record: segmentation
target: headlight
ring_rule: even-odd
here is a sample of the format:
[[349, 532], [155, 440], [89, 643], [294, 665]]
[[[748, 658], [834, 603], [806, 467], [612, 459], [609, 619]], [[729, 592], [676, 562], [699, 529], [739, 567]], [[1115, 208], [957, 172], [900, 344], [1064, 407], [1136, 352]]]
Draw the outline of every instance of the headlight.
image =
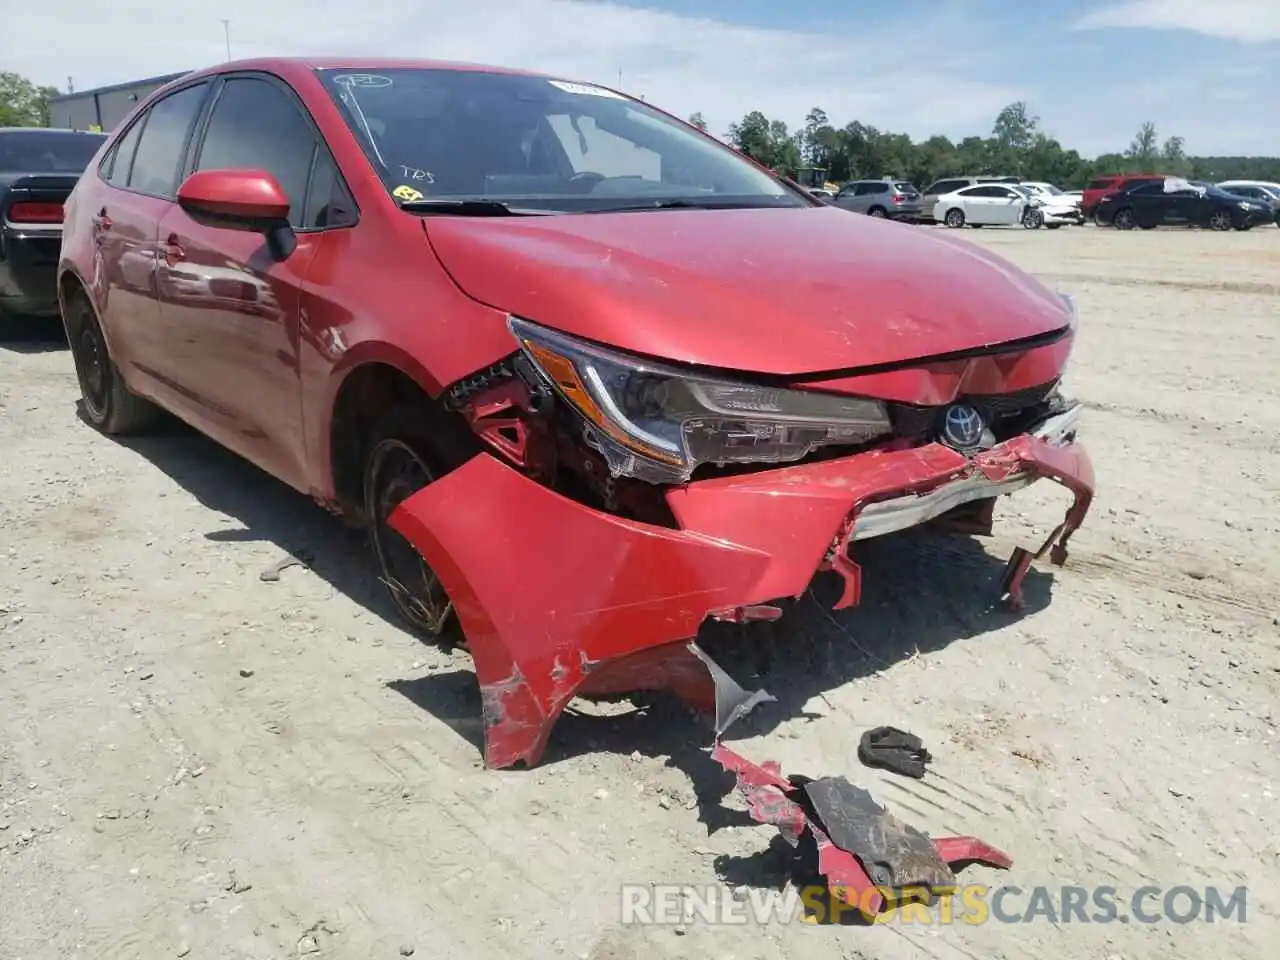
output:
[[700, 464], [777, 463], [798, 461], [820, 446], [861, 444], [892, 432], [885, 406], [876, 400], [748, 384], [682, 370], [608, 350], [513, 317], [508, 322], [525, 355], [554, 390], [584, 418], [586, 441], [605, 457], [614, 476], [628, 475], [656, 483], [684, 482]]

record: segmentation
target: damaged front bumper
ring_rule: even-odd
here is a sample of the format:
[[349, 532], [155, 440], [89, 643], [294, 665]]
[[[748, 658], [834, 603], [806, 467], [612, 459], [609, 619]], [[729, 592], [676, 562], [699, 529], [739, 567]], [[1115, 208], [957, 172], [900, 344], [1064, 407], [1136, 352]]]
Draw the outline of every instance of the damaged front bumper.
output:
[[745, 620], [779, 616], [771, 601], [803, 595], [818, 570], [835, 570], [845, 581], [837, 609], [858, 603], [862, 571], [849, 555], [852, 543], [927, 523], [966, 503], [988, 501], [1047, 477], [1067, 487], [1075, 497], [1063, 521], [1036, 553], [1015, 550], [1001, 588], [1014, 606], [1020, 605], [1020, 585], [1032, 560], [1051, 550], [1054, 563], [1066, 561], [1066, 542], [1088, 512], [1095, 486], [1090, 459], [1075, 437], [1078, 406], [1049, 418], [1032, 430], [969, 457], [939, 443], [898, 450], [884, 450], [673, 487], [665, 495], [679, 529], [654, 526], [599, 512], [559, 494], [483, 453], [401, 502], [389, 523], [418, 550], [438, 576], [453, 602], [475, 664], [484, 711], [486, 765], [497, 768], [539, 761], [555, 721], [572, 698], [669, 687], [697, 709], [714, 711], [714, 690], [705, 664], [686, 644], [707, 618]]

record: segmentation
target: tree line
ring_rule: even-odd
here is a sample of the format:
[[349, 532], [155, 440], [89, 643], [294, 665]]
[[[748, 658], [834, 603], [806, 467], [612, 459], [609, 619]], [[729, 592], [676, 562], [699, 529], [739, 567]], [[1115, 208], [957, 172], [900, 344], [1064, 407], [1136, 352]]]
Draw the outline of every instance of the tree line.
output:
[[[1097, 175], [1120, 173], [1157, 173], [1206, 180], [1245, 179], [1280, 181], [1280, 157], [1195, 157], [1186, 155], [1183, 137], [1171, 136], [1161, 139], [1153, 122], [1143, 124], [1125, 151], [1089, 158], [1067, 148], [1041, 128], [1040, 121], [1022, 101], [1004, 106], [996, 118], [989, 137], [970, 136], [956, 142], [939, 134], [917, 143], [907, 134], [889, 132], [855, 121], [838, 128], [821, 108], [811, 109], [801, 129], [791, 132], [783, 121], [771, 120], [759, 111], [752, 111], [731, 126], [723, 138], [741, 152], [760, 163], [794, 179], [804, 167], [825, 170], [826, 180], [841, 183], [852, 179], [889, 177], [909, 180], [922, 189], [941, 177], [969, 175], [1012, 175], [1078, 189]], [[703, 131], [708, 128], [701, 114], [693, 114], [688, 120]]]
[[[802, 168], [823, 169], [827, 179], [836, 183], [858, 178], [888, 176], [912, 181], [922, 188], [944, 176], [977, 175], [1014, 175], [1077, 189], [1099, 174], [1150, 172], [1208, 180], [1241, 179], [1280, 181], [1280, 157], [1187, 157], [1181, 136], [1159, 137], [1154, 122], [1144, 123], [1126, 150], [1089, 159], [1045, 133], [1025, 102], [1018, 101], [1000, 110], [989, 137], [969, 136], [957, 142], [939, 134], [917, 143], [907, 134], [889, 132], [855, 121], [838, 128], [821, 108], [811, 109], [801, 129], [792, 132], [782, 120], [771, 120], [759, 111], [752, 111], [731, 126], [723, 138], [741, 152], [789, 177], [797, 177]], [[0, 72], [0, 127], [49, 126], [49, 100], [62, 92], [53, 86], [38, 86], [15, 72]], [[704, 130], [708, 127], [700, 114], [694, 114], [689, 121]]]

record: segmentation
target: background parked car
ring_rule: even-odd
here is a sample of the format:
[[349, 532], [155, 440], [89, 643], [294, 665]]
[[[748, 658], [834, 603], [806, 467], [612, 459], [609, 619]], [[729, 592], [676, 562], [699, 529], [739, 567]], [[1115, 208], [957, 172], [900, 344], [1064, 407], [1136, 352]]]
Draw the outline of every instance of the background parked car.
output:
[[835, 205], [849, 211], [861, 213], [874, 217], [901, 220], [919, 220], [923, 211], [921, 193], [912, 183], [902, 180], [878, 179], [854, 181], [842, 186], [834, 201]]
[[922, 198], [922, 221], [936, 220], [934, 213], [938, 199], [945, 195], [971, 185], [990, 183], [1018, 183], [1020, 178], [1013, 176], [964, 176], [939, 179], [924, 190]]
[[1008, 184], [998, 183], [987, 183], [967, 186], [940, 197], [934, 209], [934, 218], [950, 227], [1000, 225], [1009, 226], [1022, 224], [1029, 211], [1036, 209], [1030, 197]]
[[1044, 226], [1050, 229], [1055, 229], [1065, 225], [1081, 225], [1086, 222], [1080, 210], [1080, 202], [1077, 198], [1069, 197], [1052, 184], [1036, 182], [1024, 182], [1010, 186], [1032, 199], [1042, 217]]
[[1082, 213], [1087, 218], [1093, 218], [1098, 202], [1105, 196], [1123, 189], [1132, 183], [1166, 179], [1164, 174], [1148, 174], [1126, 175], [1117, 174], [1098, 177], [1088, 183], [1082, 194]]
[[104, 135], [40, 128], [0, 128], [0, 315], [25, 314], [37, 316], [57, 316], [56, 272], [62, 233], [63, 205], [89, 161], [105, 139]]
[[1217, 187], [1242, 198], [1254, 200], [1271, 204], [1275, 215], [1274, 219], [1277, 226], [1280, 227], [1280, 184], [1261, 181], [1225, 181], [1216, 185]]
[[1197, 184], [1178, 178], [1162, 178], [1134, 183], [1101, 199], [1095, 210], [1095, 221], [1100, 225], [1112, 224], [1119, 229], [1150, 229], [1164, 225], [1200, 226], [1220, 231], [1235, 229], [1246, 230], [1257, 224], [1273, 222], [1274, 210], [1269, 204], [1245, 199], [1212, 186]]

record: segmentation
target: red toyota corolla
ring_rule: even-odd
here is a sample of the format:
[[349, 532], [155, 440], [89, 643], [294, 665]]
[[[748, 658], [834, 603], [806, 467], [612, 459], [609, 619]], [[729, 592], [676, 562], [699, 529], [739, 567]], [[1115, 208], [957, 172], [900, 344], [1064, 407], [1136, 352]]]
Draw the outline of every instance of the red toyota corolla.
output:
[[818, 570], [836, 570], [846, 585], [838, 607], [858, 602], [861, 571], [849, 553], [857, 541], [928, 523], [967, 533], [989, 532], [995, 499], [1047, 476], [1074, 492], [1072, 508], [1038, 553], [1016, 551], [1002, 589], [1015, 604], [1028, 562], [1051, 548], [1058, 563], [1092, 496], [1092, 467], [1075, 437], [1079, 407], [1057, 391], [1077, 322], [1072, 303], [993, 254], [943, 234], [857, 216], [819, 202], [669, 114], [600, 86], [505, 70], [414, 61], [273, 59], [229, 64], [187, 76], [152, 94], [108, 140], [67, 201], [58, 290], [88, 419], [111, 435], [144, 429], [160, 407], [371, 531], [378, 572], [407, 621], [430, 636], [460, 626], [482, 689], [488, 764], [536, 763], [553, 723], [571, 697], [667, 686], [703, 707], [712, 698], [702, 652], [690, 643], [704, 620], [776, 618], [775, 599], [802, 595]]

